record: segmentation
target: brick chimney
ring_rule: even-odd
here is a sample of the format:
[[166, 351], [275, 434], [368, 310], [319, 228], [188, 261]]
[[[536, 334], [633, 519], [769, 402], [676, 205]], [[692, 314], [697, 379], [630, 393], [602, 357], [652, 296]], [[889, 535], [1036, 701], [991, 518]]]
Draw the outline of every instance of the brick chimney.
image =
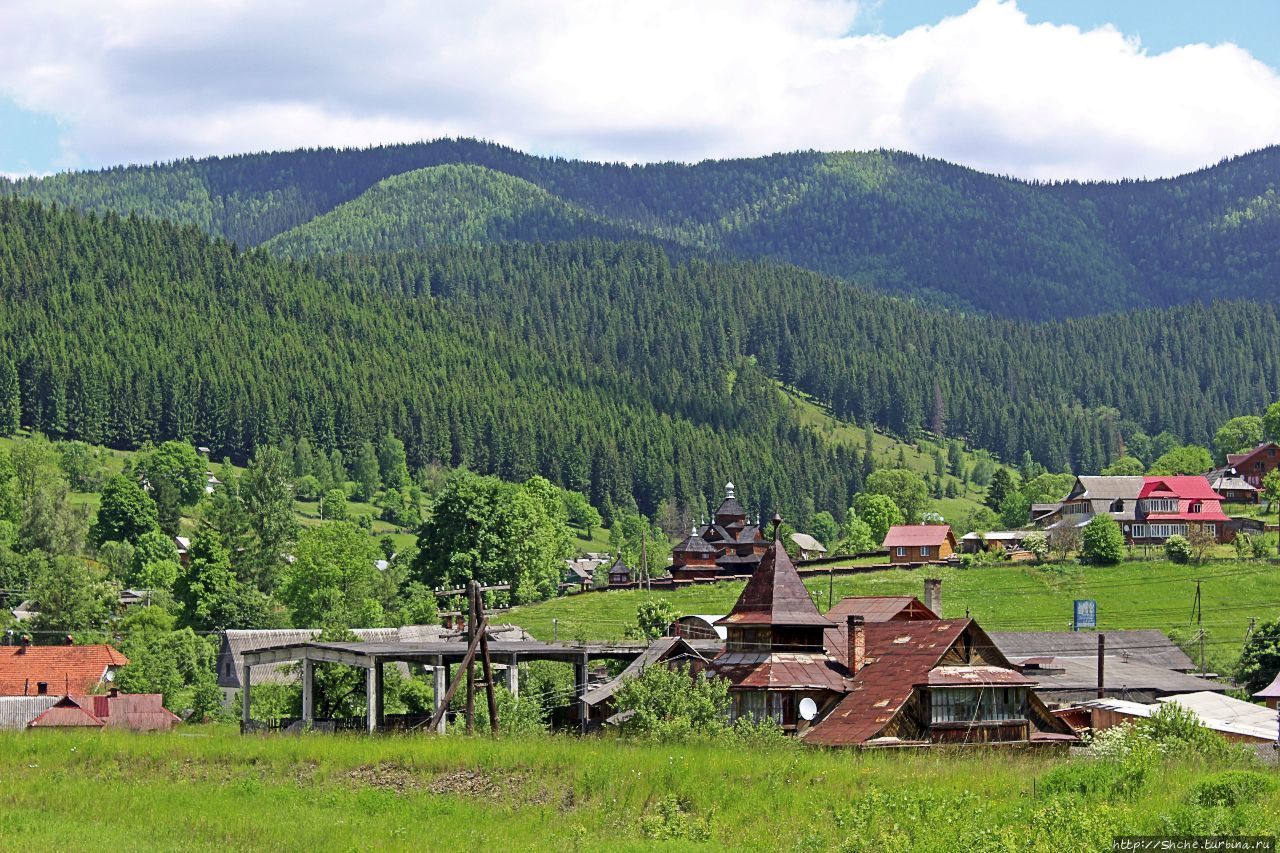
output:
[[864, 666], [866, 654], [865, 619], [862, 615], [848, 615], [847, 620], [848, 642], [848, 663], [850, 671], [855, 674]]
[[924, 581], [924, 603], [938, 618], [942, 619], [942, 597], [941, 590], [942, 580], [939, 578], [926, 578]]

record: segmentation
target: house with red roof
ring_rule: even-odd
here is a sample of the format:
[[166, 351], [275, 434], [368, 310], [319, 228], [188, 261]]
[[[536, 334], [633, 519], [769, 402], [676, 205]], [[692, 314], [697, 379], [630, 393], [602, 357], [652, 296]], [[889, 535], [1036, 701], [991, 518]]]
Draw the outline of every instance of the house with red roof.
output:
[[957, 541], [949, 525], [894, 525], [888, 531], [882, 547], [889, 551], [891, 563], [922, 563], [947, 559], [957, 551]]
[[122, 694], [113, 688], [107, 695], [65, 695], [49, 708], [37, 716], [27, 726], [31, 728], [56, 728], [77, 727], [125, 729], [131, 731], [169, 731], [180, 721], [179, 717], [164, 707], [162, 694]]
[[810, 743], [829, 746], [927, 745], [938, 743], [1028, 743], [1076, 740], [1069, 727], [1050, 713], [1030, 689], [1035, 685], [1006, 659], [972, 619], [942, 621], [917, 599], [846, 599], [822, 615], [779, 542], [775, 538], [729, 614], [715, 622], [726, 629], [725, 649], [710, 662], [708, 671], [729, 681], [731, 718], [772, 719]]
[[1235, 533], [1227, 525], [1230, 520], [1221, 507], [1222, 499], [1205, 476], [1146, 476], [1139, 494], [1132, 522], [1122, 523], [1127, 543], [1140, 545], [1160, 544], [1173, 535], [1186, 535], [1197, 528], [1209, 532], [1219, 544], [1229, 542]]
[[115, 671], [129, 663], [128, 659], [110, 645], [102, 644], [46, 646], [33, 646], [25, 636], [18, 645], [0, 647], [0, 696], [29, 696], [67, 694], [89, 694], [98, 690], [113, 678]]
[[1244, 481], [1255, 488], [1261, 488], [1263, 477], [1280, 467], [1280, 444], [1273, 442], [1266, 442], [1244, 453], [1227, 455], [1227, 467], [1235, 470]]

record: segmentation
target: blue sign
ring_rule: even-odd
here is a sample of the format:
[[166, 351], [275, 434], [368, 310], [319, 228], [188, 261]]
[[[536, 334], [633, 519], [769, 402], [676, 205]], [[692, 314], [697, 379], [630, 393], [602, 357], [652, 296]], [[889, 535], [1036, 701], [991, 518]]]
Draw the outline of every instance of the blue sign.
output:
[[1074, 600], [1074, 607], [1073, 630], [1081, 628], [1097, 628], [1097, 609], [1096, 600], [1089, 600]]

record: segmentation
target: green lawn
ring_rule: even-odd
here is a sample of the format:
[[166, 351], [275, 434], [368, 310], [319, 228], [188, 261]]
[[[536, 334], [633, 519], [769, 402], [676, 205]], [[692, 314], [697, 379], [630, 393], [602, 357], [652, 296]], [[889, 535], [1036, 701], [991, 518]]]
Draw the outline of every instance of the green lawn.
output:
[[815, 750], [791, 744], [753, 747], [703, 744], [645, 744], [597, 738], [547, 737], [525, 740], [427, 736], [368, 738], [358, 736], [242, 737], [229, 727], [196, 727], [158, 735], [64, 731], [0, 733], [0, 846], [9, 849], [217, 850], [326, 851], [375, 850], [821, 850], [1026, 851], [1109, 850], [1113, 834], [1202, 833], [1273, 835], [1280, 831], [1280, 785], [1250, 797], [1233, 809], [1190, 806], [1193, 787], [1223, 767], [1161, 762], [1127, 796], [1046, 791], [1046, 783], [1069, 759], [1007, 751], [856, 752]]
[[[1108, 567], [1008, 564], [970, 569], [937, 567], [926, 570], [892, 570], [833, 578], [834, 596], [922, 594], [922, 580], [929, 575], [943, 578], [943, 615], [949, 619], [971, 614], [986, 630], [1070, 630], [1073, 598], [1094, 598], [1098, 603], [1099, 629], [1150, 628], [1178, 632], [1177, 639], [1184, 642], [1194, 630], [1190, 623], [1197, 578], [1201, 579], [1203, 623], [1207, 631], [1206, 656], [1210, 670], [1228, 672], [1236, 660], [1251, 617], [1261, 621], [1280, 618], [1280, 565], [1270, 562], [1221, 561], [1198, 567], [1159, 562], [1134, 562]], [[666, 599], [682, 614], [726, 614], [741, 591], [742, 581], [664, 591], [589, 592], [513, 609], [504, 618], [547, 640], [555, 634], [562, 640], [619, 640], [635, 622], [637, 606], [649, 596]], [[811, 576], [805, 582], [822, 610], [827, 608], [828, 578]]]
[[[837, 419], [811, 398], [793, 389], [783, 389], [782, 393], [791, 404], [801, 424], [813, 429], [830, 444], [856, 447], [861, 451], [865, 445], [865, 434], [862, 427]], [[907, 468], [923, 476], [935, 474], [935, 460], [931, 452], [922, 453], [918, 447], [876, 431], [873, 435], [873, 451], [878, 467], [897, 467], [900, 450]], [[950, 522], [956, 523], [969, 512], [981, 505], [985, 496], [984, 489], [970, 485], [960, 497], [934, 500], [934, 509]], [[965, 450], [965, 465], [972, 465], [975, 460], [973, 453]], [[947, 475], [947, 480], [963, 485], [957, 478]], [[925, 442], [925, 448], [928, 452], [932, 446]]]

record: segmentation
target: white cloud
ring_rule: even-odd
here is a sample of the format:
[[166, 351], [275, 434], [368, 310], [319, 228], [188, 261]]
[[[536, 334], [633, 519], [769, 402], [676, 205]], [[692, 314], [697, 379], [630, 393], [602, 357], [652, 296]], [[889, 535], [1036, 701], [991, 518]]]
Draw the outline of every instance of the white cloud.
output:
[[1168, 175], [1205, 165], [1229, 154], [1280, 142], [1280, 75], [1235, 45], [1191, 45], [1154, 55], [1115, 30], [1030, 23], [1011, 1], [983, 0], [967, 13], [896, 36], [849, 35], [859, 12], [853, 0], [629, 0], [517, 0], [348, 3], [337, 0], [181, 3], [17, 0], [0, 6], [0, 91], [25, 108], [55, 115], [63, 129], [63, 163], [88, 165], [316, 145], [363, 145], [453, 135], [479, 136], [543, 153], [632, 161], [756, 155], [780, 150], [902, 148], [994, 171], [1041, 178]]

